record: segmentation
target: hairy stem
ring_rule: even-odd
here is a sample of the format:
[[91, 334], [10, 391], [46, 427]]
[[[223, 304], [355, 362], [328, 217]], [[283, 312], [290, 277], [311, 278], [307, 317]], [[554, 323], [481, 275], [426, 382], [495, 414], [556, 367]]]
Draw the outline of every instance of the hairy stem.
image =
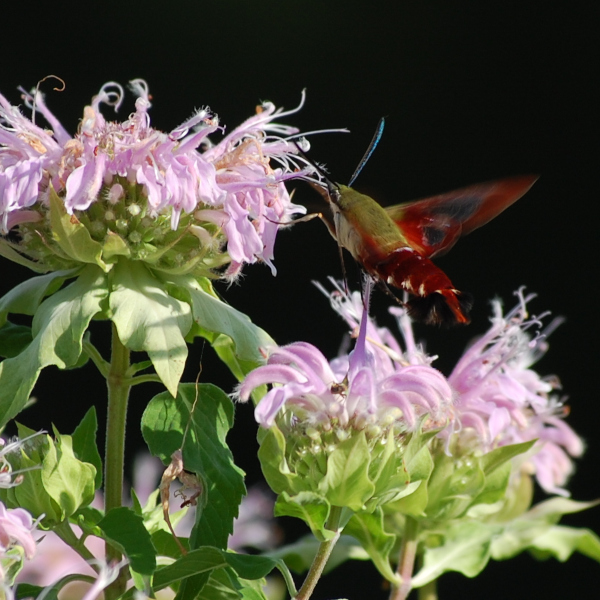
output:
[[332, 539], [321, 543], [305, 580], [294, 600], [307, 600], [312, 594], [335, 545], [340, 537], [341, 531], [339, 527], [340, 518], [342, 513], [342, 508], [333, 506], [326, 527], [329, 530], [335, 532]]
[[397, 572], [403, 582], [398, 588], [393, 587], [390, 596], [390, 600], [405, 600], [410, 592], [412, 587], [412, 576], [417, 552], [418, 534], [418, 522], [411, 517], [407, 516], [404, 534], [402, 541]]
[[[131, 383], [127, 373], [130, 363], [130, 352], [119, 339], [115, 325], [112, 323], [112, 347], [110, 367], [107, 379], [108, 397], [107, 429], [106, 438], [104, 491], [105, 495], [105, 513], [122, 505], [124, 464], [125, 433], [127, 406]], [[120, 576], [105, 589], [105, 600], [113, 600], [117, 598], [125, 591], [126, 581], [126, 571], [122, 570]], [[106, 543], [106, 554], [107, 562], [120, 562], [121, 555], [112, 545]]]

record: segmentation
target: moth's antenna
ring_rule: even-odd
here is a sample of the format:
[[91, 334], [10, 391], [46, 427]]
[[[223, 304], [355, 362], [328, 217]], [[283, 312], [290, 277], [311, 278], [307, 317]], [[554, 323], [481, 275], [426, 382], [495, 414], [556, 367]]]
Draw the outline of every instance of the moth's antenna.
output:
[[373, 137], [369, 146], [349, 181], [348, 187], [351, 187], [353, 183], [356, 179], [370, 158], [380, 140], [382, 136], [386, 118], [382, 117], [379, 122]]

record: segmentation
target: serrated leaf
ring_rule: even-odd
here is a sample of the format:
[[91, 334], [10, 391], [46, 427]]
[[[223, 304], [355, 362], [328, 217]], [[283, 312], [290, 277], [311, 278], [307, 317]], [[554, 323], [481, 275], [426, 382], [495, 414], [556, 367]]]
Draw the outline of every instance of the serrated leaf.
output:
[[121, 260], [115, 265], [112, 274], [112, 291], [108, 300], [112, 314], [111, 318], [117, 329], [120, 340], [131, 350], [146, 352], [152, 361], [155, 369], [165, 386], [174, 397], [177, 392], [177, 387], [184, 369], [188, 352], [185, 337], [192, 325], [191, 312], [188, 304], [170, 296], [165, 290], [165, 285], [152, 274], [145, 265], [139, 262]]
[[344, 529], [344, 533], [352, 536], [359, 541], [362, 547], [369, 555], [375, 566], [383, 577], [395, 585], [399, 585], [399, 579], [390, 564], [389, 555], [395, 544], [396, 536], [385, 531], [383, 523], [383, 511], [379, 508], [370, 514], [363, 511], [354, 515], [350, 520]]
[[27, 402], [32, 389], [42, 368], [53, 365], [63, 368], [74, 365], [81, 355], [83, 335], [94, 315], [101, 311], [101, 302], [107, 295], [105, 276], [97, 267], [85, 267], [74, 282], [47, 298], [39, 307], [34, 317], [32, 327], [33, 340], [25, 350], [15, 357], [5, 359], [0, 365], [0, 427], [17, 415]]
[[78, 459], [91, 464], [96, 468], [95, 489], [99, 489], [102, 484], [102, 470], [103, 466], [102, 461], [96, 442], [96, 438], [98, 425], [95, 407], [92, 406], [86, 413], [72, 435], [73, 445], [73, 449]]
[[[192, 384], [181, 384], [176, 399], [165, 393], [160, 394], [151, 400], [142, 418], [142, 432], [151, 452], [169, 464], [171, 454], [181, 446], [184, 431], [189, 424], [189, 428], [183, 449], [184, 466], [188, 470], [198, 473], [207, 483], [207, 501], [204, 510], [197, 510], [197, 521], [190, 539], [192, 547], [197, 540], [224, 548], [233, 529], [233, 519], [238, 515], [238, 507], [245, 492], [243, 473], [234, 463], [232, 455], [226, 441], [227, 434], [233, 423], [233, 405], [230, 399], [222, 390], [211, 384], [199, 384], [197, 388]], [[198, 400], [191, 418], [190, 412], [196, 396], [198, 392]]]
[[103, 519], [97, 525], [102, 531], [104, 537], [119, 548], [127, 557], [132, 570], [143, 575], [152, 575], [156, 568], [156, 551], [151, 541], [150, 535], [144, 526], [143, 519], [128, 507], [119, 507], [109, 511]]
[[284, 491], [278, 497], [275, 505], [274, 512], [275, 516], [288, 516], [298, 518], [302, 520], [308, 525], [315, 536], [320, 541], [326, 541], [331, 539], [337, 534], [325, 527], [332, 507], [327, 500], [321, 496], [312, 492], [301, 492], [297, 495], [291, 496]]
[[423, 555], [423, 566], [413, 578], [412, 583], [413, 587], [418, 588], [436, 579], [445, 572], [450, 571], [459, 572], [468, 577], [474, 577], [482, 571], [490, 559], [490, 547], [492, 539], [502, 528], [497, 526], [471, 521], [462, 521], [448, 527], [444, 532], [443, 543], [435, 548], [425, 548]]
[[353, 435], [339, 444], [329, 455], [327, 461], [327, 472], [318, 485], [319, 492], [334, 506], [347, 507], [354, 511], [360, 511], [368, 499], [373, 495], [375, 487], [368, 477], [370, 458], [370, 451], [363, 431]]

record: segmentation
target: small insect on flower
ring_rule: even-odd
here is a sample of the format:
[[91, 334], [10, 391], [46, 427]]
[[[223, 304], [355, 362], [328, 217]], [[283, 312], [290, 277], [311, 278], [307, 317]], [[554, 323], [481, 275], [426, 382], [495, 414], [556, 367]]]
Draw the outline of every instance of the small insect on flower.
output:
[[[471, 296], [456, 289], [446, 274], [429, 260], [447, 252], [460, 237], [487, 223], [526, 193], [537, 179], [537, 176], [526, 175], [478, 184], [428, 198], [384, 208], [372, 198], [344, 185], [332, 182], [319, 170], [320, 180], [312, 184], [330, 205], [333, 215], [333, 223], [326, 222], [331, 233], [341, 247], [345, 248], [370, 276], [385, 286], [392, 286], [406, 291], [412, 296], [407, 303], [408, 314], [416, 320], [431, 324], [467, 324], [472, 303]], [[383, 128], [382, 119], [375, 137], [350, 182], [350, 186], [376, 146]]]

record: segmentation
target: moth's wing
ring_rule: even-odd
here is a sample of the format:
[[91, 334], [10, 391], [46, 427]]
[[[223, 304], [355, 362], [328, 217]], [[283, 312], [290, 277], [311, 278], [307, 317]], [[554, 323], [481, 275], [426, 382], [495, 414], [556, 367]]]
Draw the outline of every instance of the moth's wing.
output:
[[531, 187], [538, 177], [528, 175], [477, 184], [447, 193], [386, 208], [389, 215], [415, 250], [426, 257], [438, 256], [448, 251], [460, 237], [487, 223], [526, 193]]

